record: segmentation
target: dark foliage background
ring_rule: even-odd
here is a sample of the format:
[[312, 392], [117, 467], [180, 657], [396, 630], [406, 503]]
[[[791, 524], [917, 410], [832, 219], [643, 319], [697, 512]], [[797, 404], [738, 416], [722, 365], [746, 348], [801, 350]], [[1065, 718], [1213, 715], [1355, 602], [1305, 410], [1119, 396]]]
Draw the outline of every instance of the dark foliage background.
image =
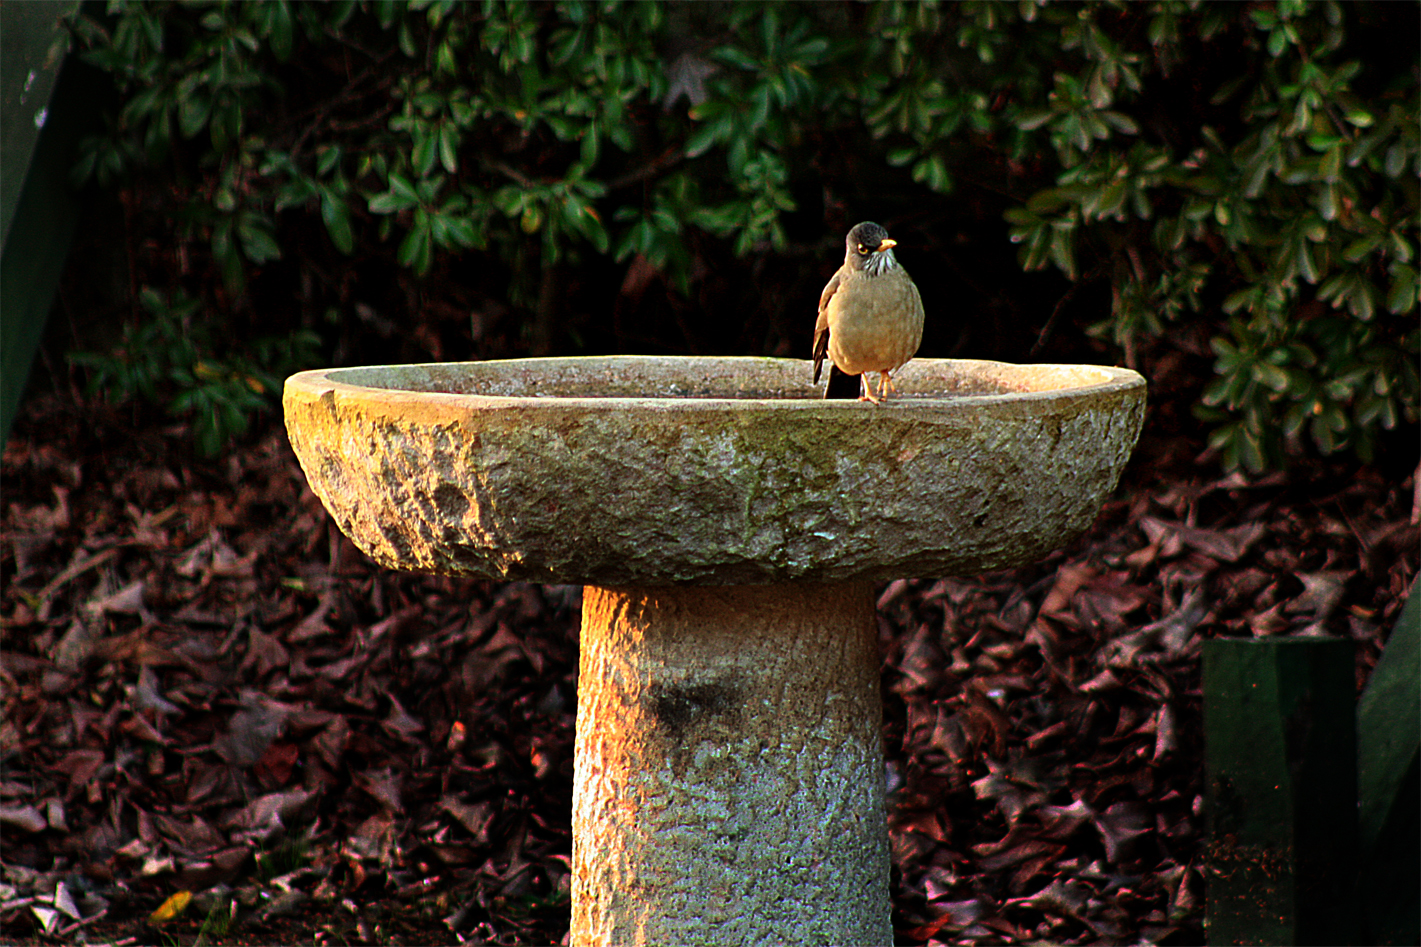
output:
[[282, 373], [309, 364], [439, 360], [567, 353], [807, 354], [816, 294], [840, 260], [843, 233], [858, 219], [878, 219], [892, 230], [931, 312], [922, 355], [1124, 363], [1145, 370], [1174, 359], [1196, 380], [1180, 404], [1207, 423], [1223, 466], [1268, 470], [1306, 453], [1415, 456], [1417, 410], [1418, 6], [1412, 3], [815, 3], [489, 3], [176, 4], [120, 2], [72, 21], [76, 48], [119, 86], [108, 133], [89, 140], [76, 173], [119, 199], [108, 229], [123, 235], [95, 265], [124, 271], [66, 307], [89, 353], [77, 359], [87, 382], [119, 401], [139, 396], [195, 421], [201, 447], [213, 454], [274, 398]]

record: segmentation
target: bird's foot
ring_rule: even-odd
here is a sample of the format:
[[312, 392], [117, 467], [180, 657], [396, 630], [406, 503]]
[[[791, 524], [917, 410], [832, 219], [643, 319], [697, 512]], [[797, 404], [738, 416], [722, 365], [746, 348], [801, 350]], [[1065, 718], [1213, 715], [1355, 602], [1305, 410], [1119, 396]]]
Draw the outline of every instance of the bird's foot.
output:
[[868, 373], [866, 372], [862, 375], [863, 394], [858, 400], [863, 401], [869, 401], [875, 404], [879, 404], [886, 400], [888, 392], [895, 391], [887, 372], [880, 372], [880, 381], [876, 395]]

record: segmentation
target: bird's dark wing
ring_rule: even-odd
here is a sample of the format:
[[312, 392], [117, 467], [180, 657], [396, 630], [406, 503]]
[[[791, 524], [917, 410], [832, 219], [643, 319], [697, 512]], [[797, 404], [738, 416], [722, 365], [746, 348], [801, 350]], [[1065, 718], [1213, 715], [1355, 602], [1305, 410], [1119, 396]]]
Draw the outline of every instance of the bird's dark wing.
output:
[[816, 385], [819, 380], [823, 362], [827, 354], [829, 337], [828, 308], [829, 301], [840, 286], [842, 270], [836, 272], [822, 291], [818, 306], [818, 314], [815, 329], [813, 345], [814, 376], [813, 380]]
[[816, 385], [819, 380], [823, 363], [827, 355], [829, 333], [828, 326], [817, 328], [814, 341], [813, 354], [814, 372], [813, 381]]

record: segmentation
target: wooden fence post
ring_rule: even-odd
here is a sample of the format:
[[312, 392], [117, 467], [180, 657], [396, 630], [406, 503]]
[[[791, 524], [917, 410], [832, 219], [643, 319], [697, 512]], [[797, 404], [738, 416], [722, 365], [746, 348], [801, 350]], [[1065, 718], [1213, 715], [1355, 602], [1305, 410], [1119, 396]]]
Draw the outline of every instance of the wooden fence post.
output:
[[1382, 945], [1421, 943], [1421, 593], [1421, 579], [1413, 584], [1407, 604], [1389, 638], [1358, 705], [1358, 758], [1360, 893], [1366, 943]]
[[1349, 640], [1322, 638], [1216, 639], [1205, 642], [1203, 654], [1206, 802], [1208, 824], [1206, 936], [1209, 944], [1353, 944], [1359, 936], [1356, 897], [1357, 792], [1354, 647]]

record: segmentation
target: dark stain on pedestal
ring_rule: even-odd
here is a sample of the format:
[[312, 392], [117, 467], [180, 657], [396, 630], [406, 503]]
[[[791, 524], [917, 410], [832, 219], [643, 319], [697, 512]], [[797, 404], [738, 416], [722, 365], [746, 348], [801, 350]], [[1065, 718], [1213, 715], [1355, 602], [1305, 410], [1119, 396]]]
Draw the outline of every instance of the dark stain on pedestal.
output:
[[676, 684], [655, 684], [647, 688], [642, 698], [642, 706], [671, 747], [710, 736], [717, 730], [733, 730], [739, 728], [740, 688], [732, 678], [702, 683]]

